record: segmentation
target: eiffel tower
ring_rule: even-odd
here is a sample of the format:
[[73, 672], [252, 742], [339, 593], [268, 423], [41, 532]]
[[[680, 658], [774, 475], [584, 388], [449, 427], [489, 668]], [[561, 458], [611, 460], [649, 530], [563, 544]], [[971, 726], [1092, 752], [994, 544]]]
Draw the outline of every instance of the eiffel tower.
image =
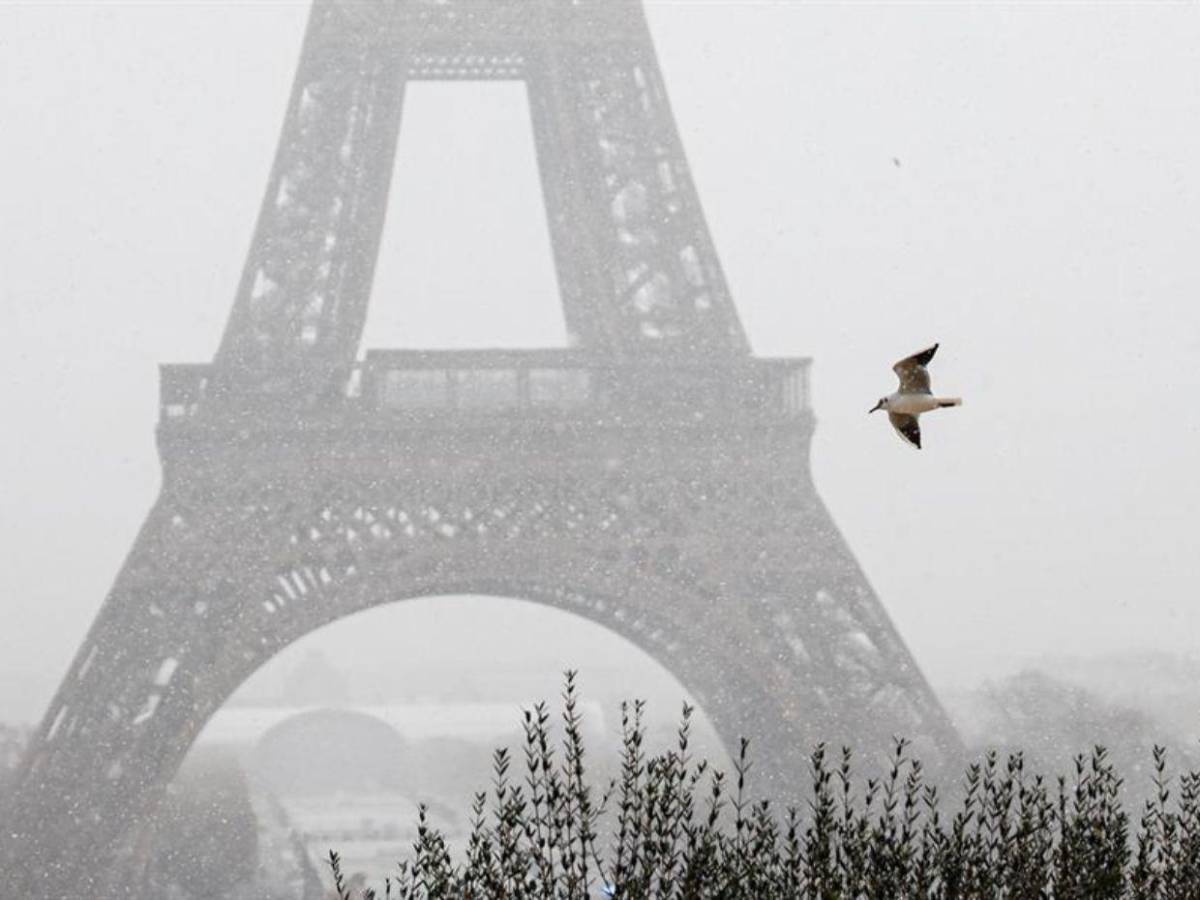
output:
[[[908, 734], [927, 760], [955, 751], [959, 739], [815, 492], [807, 456], [815, 422], [808, 401], [808, 359], [758, 359], [750, 354], [698, 202], [639, 0], [315, 0], [273, 168], [228, 326], [212, 364], [162, 366], [159, 439], [162, 491], [31, 744], [7, 804], [0, 859], [8, 889], [26, 897], [120, 897], [145, 864], [148, 818], [204, 723], [251, 673], [289, 643], [350, 613], [408, 598], [467, 593], [525, 599], [577, 613], [625, 637], [665, 666], [691, 691], [727, 744], [751, 737], [758, 789], [778, 795], [798, 792], [815, 741], [844, 741], [869, 750]], [[406, 85], [417, 80], [522, 80], [527, 88], [552, 249], [571, 346], [561, 351], [358, 351], [384, 219]]]

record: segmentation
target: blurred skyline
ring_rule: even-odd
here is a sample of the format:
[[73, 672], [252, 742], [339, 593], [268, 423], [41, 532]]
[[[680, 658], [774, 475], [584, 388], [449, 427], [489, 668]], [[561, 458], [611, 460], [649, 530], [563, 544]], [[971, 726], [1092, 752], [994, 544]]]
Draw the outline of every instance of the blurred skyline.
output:
[[[1200, 458], [1200, 222], [1195, 162], [1200, 156], [1200, 8], [1190, 5], [814, 5], [773, 2], [650, 2], [646, 5], [682, 137], [734, 299], [757, 354], [814, 357], [815, 484], [899, 629], [935, 687], [1010, 671], [1046, 654], [1089, 655], [1125, 649], [1200, 654], [1195, 459]], [[284, 114], [309, 4], [258, 3], [0, 5], [0, 260], [0, 402], [7, 434], [1, 445], [0, 721], [39, 717], [100, 605], [157, 492], [157, 363], [210, 359], [231, 306]], [[563, 340], [522, 90], [516, 85], [420, 85], [408, 100], [366, 346], [526, 346]], [[362, 660], [383, 659], [401, 641], [407, 660], [468, 661], [499, 650], [497, 636], [533, 632], [523, 649], [543, 644], [551, 684], [563, 658], [603, 655], [607, 666], [646, 666], [639, 651], [518, 605], [418, 602], [348, 621]], [[931, 369], [937, 391], [965, 397], [965, 407], [928, 417], [923, 452], [909, 451], [868, 408], [893, 387], [892, 362], [936, 340], [943, 345]], [[513, 305], [481, 309], [475, 300], [502, 287]]]

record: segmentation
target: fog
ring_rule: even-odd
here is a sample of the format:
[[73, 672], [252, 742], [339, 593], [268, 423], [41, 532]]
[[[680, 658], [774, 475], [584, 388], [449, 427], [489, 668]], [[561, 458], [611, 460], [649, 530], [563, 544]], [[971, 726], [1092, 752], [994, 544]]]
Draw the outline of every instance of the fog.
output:
[[[1190, 5], [819, 5], [751, 0], [645, 0], [650, 25], [689, 165], [740, 318], [758, 357], [811, 357], [816, 428], [811, 461], [816, 488], [891, 619], [969, 745], [1026, 746], [1039, 760], [1112, 737], [1120, 764], [1136, 774], [1152, 737], [1199, 739], [1200, 622], [1198, 544], [1200, 429], [1200, 185], [1200, 9]], [[0, 776], [16, 764], [17, 732], [42, 716], [158, 494], [158, 363], [210, 361], [234, 301], [291, 89], [310, 3], [29, 3], [0, 4], [0, 487]], [[224, 790], [254, 851], [230, 883], [245, 887], [276, 862], [314, 890], [302, 843], [342, 840], [326, 794], [304, 795], [306, 775], [354, 744], [358, 797], [336, 810], [354, 818], [378, 799], [386, 821], [422, 791], [462, 809], [487, 768], [474, 743], [520, 739], [516, 707], [558, 692], [563, 669], [579, 668], [591, 741], [617, 732], [619, 698], [643, 696], [664, 711], [651, 736], [664, 739], [686, 690], [677, 672], [602, 625], [515, 598], [433, 596], [363, 612], [305, 636], [258, 671], [212, 721], [166, 803], [179, 844], [230, 837], [203, 824]], [[519, 82], [410, 84], [362, 349], [565, 347], [567, 340], [524, 84]], [[937, 341], [933, 389], [965, 404], [924, 419], [924, 449], [915, 453], [867, 409], [895, 386], [892, 363]], [[694, 747], [726, 764], [724, 750], [701, 708]], [[194, 858], [160, 858], [182, 884]], [[282, 813], [260, 781], [286, 800]]]
[[[732, 292], [757, 354], [813, 356], [817, 425], [813, 464], [818, 488], [922, 668], [942, 686], [1014, 670], [1047, 654], [1086, 655], [1131, 649], [1194, 654], [1200, 629], [1195, 554], [1200, 367], [1195, 159], [1200, 158], [1199, 11], [1187, 6], [811, 6], [785, 3], [649, 2], [649, 17], [687, 152]], [[0, 660], [0, 708], [9, 721], [38, 717], [92, 619], [157, 490], [155, 364], [210, 359], [231, 304], [275, 146], [308, 7], [303, 3], [153, 5], [116, 3], [0, 6], [0, 186], [3, 259], [0, 400], [4, 411]], [[554, 345], [563, 339], [522, 94], [510, 85], [422, 85], [408, 106], [366, 346]], [[909, 452], [867, 408], [892, 386], [891, 362], [937, 339], [934, 387], [966, 397], [966, 406], [929, 421], [922, 453]], [[480, 307], [478, 286], [499, 283], [520, 301]], [[455, 646], [414, 641], [410, 653], [453, 659]], [[417, 615], [402, 622], [417, 635], [427, 623]]]

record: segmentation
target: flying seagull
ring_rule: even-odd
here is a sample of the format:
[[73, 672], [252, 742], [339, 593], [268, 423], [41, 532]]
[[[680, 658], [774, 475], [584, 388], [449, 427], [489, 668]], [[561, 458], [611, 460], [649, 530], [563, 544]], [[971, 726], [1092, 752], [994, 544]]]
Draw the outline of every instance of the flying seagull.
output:
[[898, 362], [892, 367], [900, 381], [898, 391], [881, 399], [868, 413], [881, 409], [888, 411], [889, 420], [896, 431], [906, 442], [919, 449], [922, 445], [918, 418], [922, 413], [941, 408], [962, 405], [962, 398], [938, 398], [932, 395], [929, 372], [926, 367], [935, 355], [939, 345], [935, 344]]

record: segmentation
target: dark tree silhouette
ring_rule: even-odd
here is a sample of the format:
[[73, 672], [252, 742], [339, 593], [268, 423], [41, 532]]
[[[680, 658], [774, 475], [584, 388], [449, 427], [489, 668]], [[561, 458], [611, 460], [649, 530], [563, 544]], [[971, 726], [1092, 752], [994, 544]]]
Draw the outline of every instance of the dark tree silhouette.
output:
[[156, 818], [157, 846], [154, 881], [161, 890], [171, 886], [182, 891], [192, 900], [211, 900], [222, 897], [254, 877], [258, 862], [258, 824], [249, 796], [249, 788], [240, 767], [232, 757], [212, 753], [201, 755], [187, 766], [172, 785]]

